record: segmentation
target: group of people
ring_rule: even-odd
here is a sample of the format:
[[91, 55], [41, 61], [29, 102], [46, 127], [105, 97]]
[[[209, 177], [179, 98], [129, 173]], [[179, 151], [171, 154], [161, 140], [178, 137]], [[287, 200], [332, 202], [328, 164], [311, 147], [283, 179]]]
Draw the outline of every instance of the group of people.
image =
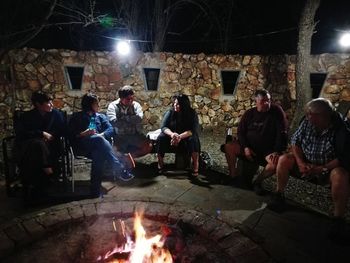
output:
[[264, 194], [261, 185], [262, 181], [273, 174], [277, 175], [277, 186], [267, 207], [280, 213], [286, 209], [284, 193], [290, 175], [320, 184], [330, 184], [332, 199], [334, 204], [333, 223], [329, 233], [331, 237], [337, 238], [344, 235], [345, 222], [344, 217], [349, 194], [350, 148], [350, 132], [346, 120], [335, 109], [329, 100], [322, 98], [313, 99], [305, 105], [305, 117], [301, 120], [300, 125], [291, 137], [290, 148], [287, 148], [287, 122], [285, 114], [280, 107], [271, 103], [271, 95], [265, 90], [257, 90], [255, 94], [256, 107], [246, 111], [242, 117], [237, 130], [238, 139], [224, 145], [224, 149], [229, 168], [229, 173], [232, 178], [237, 178], [236, 161], [237, 157], [259, 164], [261, 168], [254, 179], [253, 184], [256, 194]]
[[[224, 150], [228, 164], [230, 177], [234, 179], [238, 176], [236, 164], [238, 158], [259, 164], [261, 168], [254, 179], [253, 186], [257, 194], [263, 194], [262, 181], [273, 174], [277, 175], [277, 187], [268, 206], [275, 211], [283, 211], [286, 207], [284, 193], [290, 175], [322, 184], [330, 183], [332, 197], [334, 204], [334, 225], [331, 235], [339, 235], [342, 231], [349, 191], [350, 151], [350, 134], [348, 125], [342, 116], [336, 112], [331, 102], [323, 98], [313, 99], [305, 105], [305, 116], [290, 141], [290, 148], [288, 148], [288, 125], [285, 113], [280, 106], [271, 103], [271, 96], [267, 90], [256, 90], [255, 97], [256, 106], [246, 111], [243, 115], [238, 126], [237, 139], [225, 144]], [[135, 178], [131, 171], [135, 164], [134, 159], [151, 152], [153, 145], [142, 131], [143, 110], [140, 104], [134, 100], [134, 91], [131, 86], [124, 86], [118, 90], [118, 99], [110, 103], [106, 115], [99, 112], [99, 101], [97, 96], [90, 93], [83, 96], [81, 103], [82, 112], [75, 112], [68, 122], [68, 128], [61, 112], [53, 108], [52, 99], [44, 92], [34, 92], [32, 96], [33, 110], [24, 113], [16, 123], [15, 129], [20, 148], [19, 165], [23, 174], [24, 183], [35, 185], [37, 193], [44, 192], [48, 176], [53, 173], [57, 156], [62, 150], [57, 139], [62, 136], [68, 136], [73, 146], [81, 150], [92, 159], [91, 184], [91, 195], [95, 197], [100, 195], [104, 161], [111, 162], [115, 174], [122, 180], [127, 181]], [[157, 140], [158, 171], [162, 174], [164, 167], [164, 154], [172, 148], [184, 148], [192, 158], [192, 176], [198, 176], [200, 145], [198, 133], [199, 124], [197, 114], [191, 106], [188, 96], [180, 94], [173, 97], [172, 107], [165, 113], [161, 126], [161, 132]]]
[[[77, 150], [82, 154], [92, 159], [90, 193], [90, 197], [98, 197], [101, 193], [101, 184], [105, 161], [112, 165], [113, 172], [120, 180], [127, 181], [134, 179], [132, 170], [135, 166], [134, 158], [146, 155], [153, 150], [153, 143], [142, 133], [142, 123], [143, 113], [141, 105], [134, 100], [134, 89], [130, 86], [124, 86], [118, 90], [119, 98], [109, 104], [106, 115], [99, 112], [99, 99], [95, 94], [89, 93], [83, 96], [81, 102], [81, 111], [73, 113], [67, 124], [62, 112], [53, 108], [52, 99], [46, 93], [39, 91], [33, 93], [31, 98], [33, 106], [32, 110], [23, 113], [16, 123], [15, 128], [18, 153], [18, 162], [24, 184], [31, 187], [30, 193], [40, 197], [46, 194], [50, 175], [56, 172], [58, 157], [63, 151], [60, 142], [60, 138], [64, 137], [68, 138], [73, 148]], [[173, 97], [173, 105], [165, 114], [161, 127], [162, 131], [155, 146], [158, 158], [158, 171], [163, 173], [164, 165], [163, 156], [171, 148], [182, 148], [192, 156], [193, 164], [193, 177], [198, 175], [200, 144], [198, 134], [198, 119], [197, 115], [190, 105], [189, 98], [182, 93]]]

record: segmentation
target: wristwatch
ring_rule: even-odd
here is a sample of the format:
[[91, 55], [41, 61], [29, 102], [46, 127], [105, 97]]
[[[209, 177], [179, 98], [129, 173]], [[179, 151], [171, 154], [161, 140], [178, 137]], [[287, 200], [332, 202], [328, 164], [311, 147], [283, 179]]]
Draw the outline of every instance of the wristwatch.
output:
[[324, 175], [329, 173], [329, 169], [327, 167], [323, 166], [322, 169], [322, 174]]

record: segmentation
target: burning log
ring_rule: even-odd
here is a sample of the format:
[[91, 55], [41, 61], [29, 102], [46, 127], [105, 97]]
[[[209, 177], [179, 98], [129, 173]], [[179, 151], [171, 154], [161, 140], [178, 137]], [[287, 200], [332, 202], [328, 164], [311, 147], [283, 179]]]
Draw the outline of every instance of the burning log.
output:
[[126, 229], [124, 221], [120, 219], [116, 220], [114, 217], [112, 221], [114, 231], [116, 232], [115, 238], [116, 244], [118, 247], [122, 247], [126, 244], [127, 240], [127, 236]]

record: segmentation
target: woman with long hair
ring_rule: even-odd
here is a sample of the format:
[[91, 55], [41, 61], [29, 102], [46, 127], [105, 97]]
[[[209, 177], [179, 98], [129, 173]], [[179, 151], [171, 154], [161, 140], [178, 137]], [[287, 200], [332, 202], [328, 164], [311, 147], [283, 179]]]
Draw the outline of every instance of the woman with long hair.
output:
[[161, 174], [164, 167], [164, 158], [165, 152], [177, 151], [179, 149], [186, 151], [191, 155], [193, 165], [192, 170], [192, 176], [198, 176], [199, 162], [200, 143], [198, 135], [199, 126], [198, 117], [195, 111], [191, 106], [188, 96], [183, 94], [174, 95], [172, 108], [165, 113], [160, 130], [162, 131], [157, 140], [158, 149], [157, 153], [158, 159], [158, 169]]

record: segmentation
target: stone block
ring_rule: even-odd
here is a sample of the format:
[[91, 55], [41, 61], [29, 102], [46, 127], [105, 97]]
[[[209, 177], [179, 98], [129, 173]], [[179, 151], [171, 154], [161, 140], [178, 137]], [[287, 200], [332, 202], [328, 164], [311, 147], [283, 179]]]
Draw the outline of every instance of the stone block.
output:
[[25, 221], [22, 224], [23, 226], [32, 238], [36, 239], [40, 238], [44, 236], [46, 232], [46, 229], [35, 220], [33, 219]]
[[85, 217], [88, 217], [93, 216], [97, 214], [97, 210], [96, 209], [95, 204], [86, 204], [82, 206], [83, 214], [84, 212]]
[[53, 211], [45, 214], [37, 218], [37, 220], [38, 222], [46, 227], [51, 227], [57, 224], [60, 224], [68, 222], [66, 221], [71, 221], [72, 218], [71, 217], [69, 214], [67, 209], [60, 209], [62, 210]]
[[25, 230], [20, 224], [15, 224], [13, 225], [8, 227], [4, 229], [4, 231], [9, 238], [14, 241], [16, 245], [22, 245], [28, 243], [30, 240], [31, 239], [29, 235]]
[[75, 206], [74, 206], [67, 208], [68, 212], [72, 219], [79, 219], [84, 217], [84, 213], [81, 207], [77, 205]]

